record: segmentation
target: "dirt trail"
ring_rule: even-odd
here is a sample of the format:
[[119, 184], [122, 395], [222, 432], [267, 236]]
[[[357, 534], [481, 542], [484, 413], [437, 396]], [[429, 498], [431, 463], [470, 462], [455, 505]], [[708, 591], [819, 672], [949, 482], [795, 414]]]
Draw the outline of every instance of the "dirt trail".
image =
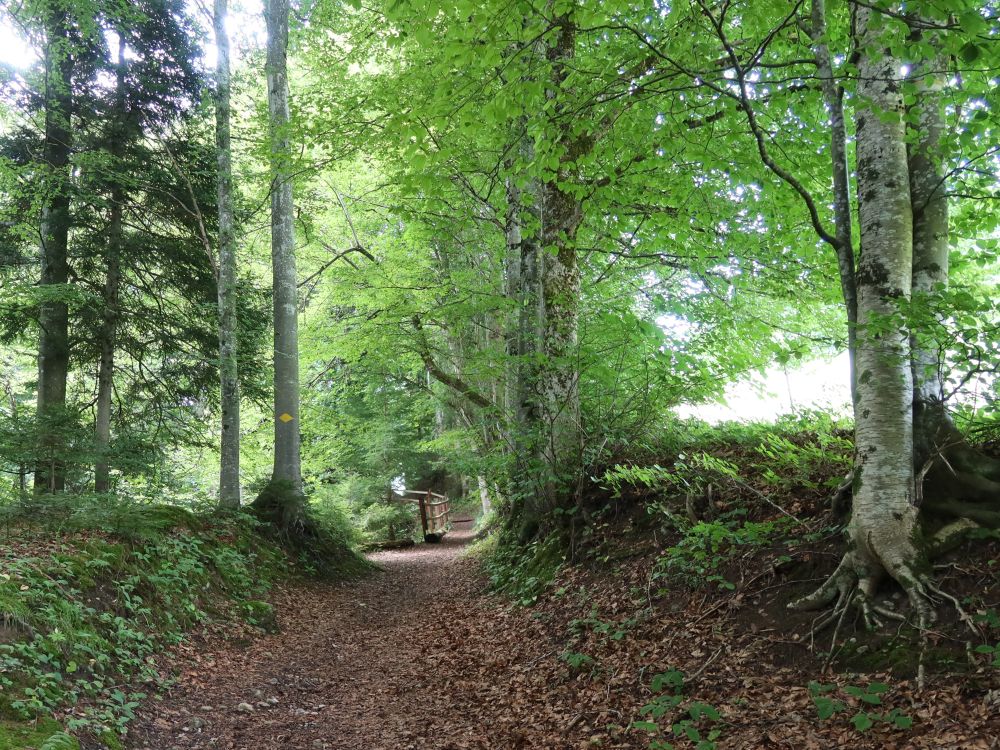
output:
[[241, 645], [216, 643], [210, 651], [190, 654], [198, 660], [185, 663], [180, 679], [161, 702], [148, 702], [131, 730], [130, 748], [164, 750], [197, 748], [238, 749], [374, 750], [548, 747], [510, 708], [517, 686], [532, 680], [532, 664], [550, 655], [552, 646], [526, 615], [512, 612], [484, 595], [472, 562], [459, 556], [472, 534], [468, 523], [460, 524], [439, 544], [377, 554], [374, 559], [384, 570], [354, 583], [298, 585], [278, 591], [276, 601], [282, 632]]

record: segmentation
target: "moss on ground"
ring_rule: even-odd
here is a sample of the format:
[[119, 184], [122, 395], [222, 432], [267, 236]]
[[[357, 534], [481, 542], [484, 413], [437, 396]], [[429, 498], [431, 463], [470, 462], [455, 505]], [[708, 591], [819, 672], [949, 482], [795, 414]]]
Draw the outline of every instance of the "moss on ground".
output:
[[51, 719], [39, 719], [31, 722], [0, 721], [0, 750], [79, 750], [79, 743], [73, 738], [64, 738], [60, 725]]

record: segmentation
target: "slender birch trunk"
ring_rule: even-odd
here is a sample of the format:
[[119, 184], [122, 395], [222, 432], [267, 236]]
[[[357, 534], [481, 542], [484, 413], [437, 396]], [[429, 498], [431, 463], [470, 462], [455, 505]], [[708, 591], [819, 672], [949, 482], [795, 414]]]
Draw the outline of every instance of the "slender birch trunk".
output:
[[[66, 285], [69, 280], [68, 247], [70, 224], [70, 172], [73, 61], [68, 10], [52, 6], [46, 18], [44, 159], [46, 171], [46, 191], [40, 224], [42, 270], [39, 283], [40, 288]], [[65, 301], [47, 300], [40, 305], [39, 326], [37, 413], [41, 421], [56, 419], [65, 411], [69, 361], [68, 305]], [[35, 490], [60, 491], [65, 488], [65, 472], [58, 435], [47, 431], [40, 436], [40, 455], [34, 478]]]
[[272, 189], [271, 194], [274, 331], [274, 430], [275, 454], [272, 481], [288, 482], [296, 494], [302, 493], [299, 414], [299, 379], [297, 315], [297, 280], [295, 264], [291, 156], [288, 132], [290, 119], [287, 71], [287, 54], [289, 19], [289, 0], [265, 0], [265, 11], [268, 37], [266, 66], [270, 124]]
[[237, 266], [233, 211], [231, 149], [231, 88], [229, 39], [225, 26], [228, 9], [228, 0], [214, 0], [214, 32], [217, 50], [216, 83], [216, 141], [218, 174], [217, 181], [219, 236], [219, 273], [218, 277], [219, 355], [221, 418], [219, 503], [220, 508], [239, 508], [241, 501], [240, 472], [240, 393], [238, 375], [236, 275]]

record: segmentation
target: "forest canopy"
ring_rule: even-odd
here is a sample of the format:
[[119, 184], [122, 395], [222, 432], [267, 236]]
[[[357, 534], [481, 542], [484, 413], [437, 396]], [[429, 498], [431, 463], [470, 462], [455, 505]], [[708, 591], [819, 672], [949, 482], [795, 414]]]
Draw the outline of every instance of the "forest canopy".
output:
[[858, 605], [873, 620], [872, 593], [885, 577], [903, 586], [919, 621], [929, 621], [935, 583], [924, 565], [934, 549], [972, 527], [1000, 527], [1000, 465], [978, 446], [997, 430], [997, 7], [981, 0], [888, 2], [488, 2], [268, 0], [261, 9], [169, 1], [3, 2], [3, 28], [32, 51], [18, 64], [4, 64], [0, 102], [0, 300], [0, 465], [10, 497], [56, 492], [239, 506], [250, 498], [267, 519], [311, 528], [313, 514], [349, 512], [371, 538], [392, 537], [413, 519], [392, 497], [403, 486], [477, 497], [514, 545], [569, 532], [588, 519], [594, 477], [654, 456], [683, 425], [674, 407], [711, 400], [748, 374], [846, 351], [854, 417], [855, 465], [834, 498], [851, 540], [841, 566], [801, 607]]

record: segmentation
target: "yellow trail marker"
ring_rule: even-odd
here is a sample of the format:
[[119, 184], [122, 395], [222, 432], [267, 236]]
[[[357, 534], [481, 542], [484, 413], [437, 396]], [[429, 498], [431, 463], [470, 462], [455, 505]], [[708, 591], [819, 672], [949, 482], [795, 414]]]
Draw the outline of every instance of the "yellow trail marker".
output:
[[281, 414], [278, 419], [284, 423], [288, 423], [295, 418], [286, 412]]

